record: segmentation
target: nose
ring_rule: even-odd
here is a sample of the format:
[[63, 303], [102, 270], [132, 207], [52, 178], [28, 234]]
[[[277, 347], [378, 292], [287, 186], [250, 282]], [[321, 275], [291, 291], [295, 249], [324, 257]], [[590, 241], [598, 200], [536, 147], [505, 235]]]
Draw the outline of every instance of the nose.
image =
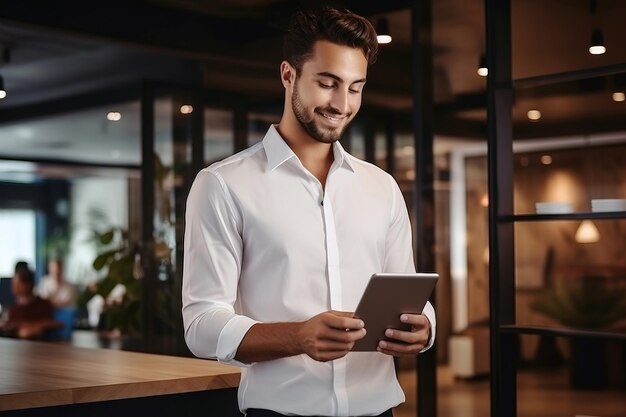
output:
[[331, 103], [331, 107], [341, 114], [344, 115], [349, 113], [349, 97], [350, 97], [348, 89], [337, 88], [332, 97]]

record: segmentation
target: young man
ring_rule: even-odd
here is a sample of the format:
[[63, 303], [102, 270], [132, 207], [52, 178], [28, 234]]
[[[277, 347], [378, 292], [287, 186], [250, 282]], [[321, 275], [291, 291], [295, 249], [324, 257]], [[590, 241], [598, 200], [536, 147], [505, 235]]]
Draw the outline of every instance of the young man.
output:
[[415, 355], [433, 345], [436, 316], [430, 303], [422, 315], [404, 315], [405, 321], [413, 326], [410, 332], [388, 329], [387, 336], [396, 341], [380, 342], [378, 352], [350, 352], [355, 342], [366, 334], [363, 321], [351, 317], [370, 276], [376, 272], [415, 272], [409, 218], [399, 187], [389, 174], [344, 152], [338, 140], [359, 109], [369, 63], [374, 61], [377, 51], [376, 34], [369, 21], [350, 12], [326, 8], [317, 12], [296, 14], [287, 31], [280, 73], [285, 92], [284, 111], [279, 125], [271, 126], [262, 142], [203, 170], [196, 177], [187, 202], [183, 291], [183, 314], [187, 344], [195, 355], [243, 366], [238, 405], [249, 416], [391, 416], [391, 408], [405, 400], [395, 374], [393, 356]]

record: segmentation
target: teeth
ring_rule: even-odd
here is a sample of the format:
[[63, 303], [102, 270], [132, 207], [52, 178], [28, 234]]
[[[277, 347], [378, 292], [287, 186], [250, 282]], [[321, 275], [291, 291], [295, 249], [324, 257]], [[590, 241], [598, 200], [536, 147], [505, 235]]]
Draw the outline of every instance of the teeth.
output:
[[341, 119], [340, 118], [334, 117], [331, 116], [321, 112], [319, 112], [319, 114], [328, 119], [333, 121], [337, 121]]

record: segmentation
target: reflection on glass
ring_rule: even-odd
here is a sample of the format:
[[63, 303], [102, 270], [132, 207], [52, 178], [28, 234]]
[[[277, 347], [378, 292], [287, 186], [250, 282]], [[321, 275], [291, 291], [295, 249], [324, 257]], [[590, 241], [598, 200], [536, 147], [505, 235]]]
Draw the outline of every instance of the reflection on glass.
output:
[[234, 140], [233, 117], [232, 111], [207, 108], [204, 109], [204, 159], [207, 166], [214, 162], [225, 158], [233, 153], [234, 149]]

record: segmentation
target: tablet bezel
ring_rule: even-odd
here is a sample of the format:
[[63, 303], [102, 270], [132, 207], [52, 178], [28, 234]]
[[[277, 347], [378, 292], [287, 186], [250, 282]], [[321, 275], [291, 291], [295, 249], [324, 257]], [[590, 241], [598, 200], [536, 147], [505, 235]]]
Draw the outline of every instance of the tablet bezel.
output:
[[383, 333], [389, 328], [407, 330], [411, 327], [399, 321], [402, 313], [420, 314], [429, 299], [439, 277], [437, 273], [375, 273], [370, 279], [353, 316], [364, 321], [367, 333], [364, 338], [356, 342], [352, 350], [356, 352], [363, 351], [376, 351], [380, 340], [388, 340]]

